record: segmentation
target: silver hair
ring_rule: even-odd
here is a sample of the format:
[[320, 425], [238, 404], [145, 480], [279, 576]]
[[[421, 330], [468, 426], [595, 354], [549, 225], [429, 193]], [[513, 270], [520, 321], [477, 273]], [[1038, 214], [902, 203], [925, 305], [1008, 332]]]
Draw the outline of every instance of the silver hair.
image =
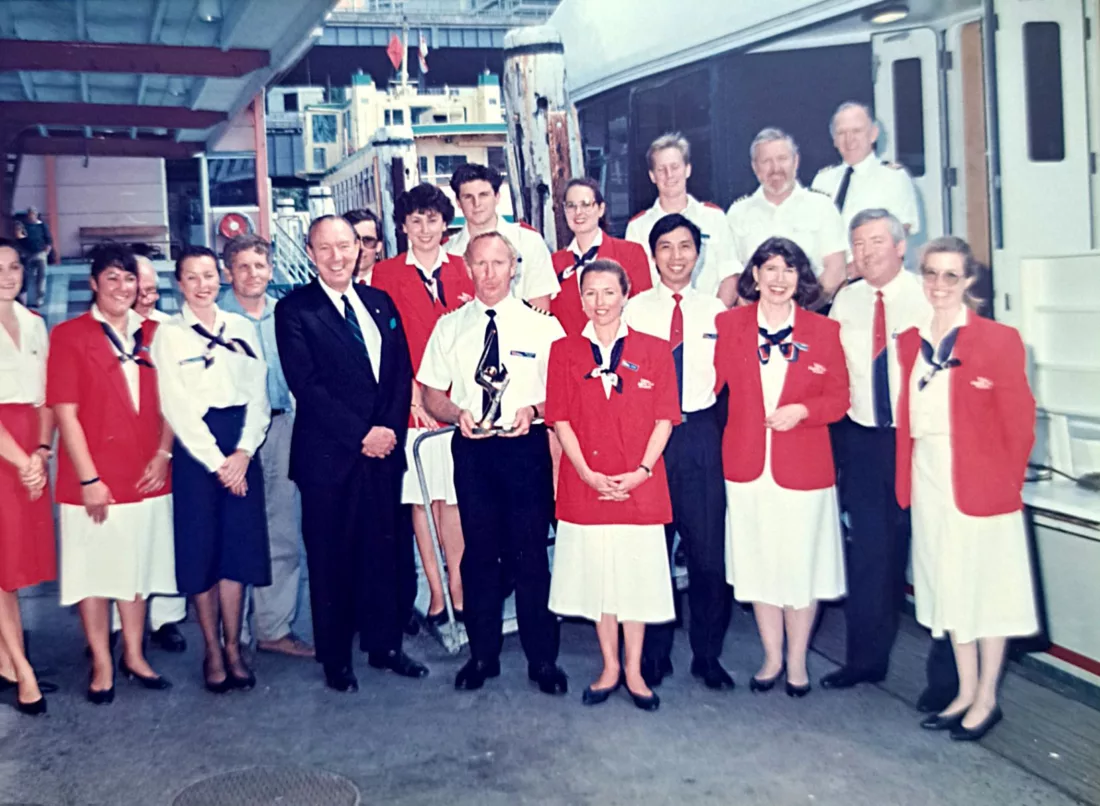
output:
[[866, 115], [872, 126], [879, 126], [878, 122], [869, 106], [860, 102], [852, 101], [846, 101], [838, 106], [830, 119], [829, 128], [830, 137], [835, 137], [835, 121], [837, 116], [843, 112], [852, 109], [861, 109]]
[[508, 248], [513, 265], [518, 264], [519, 256], [518, 250], [511, 240], [498, 231], [489, 231], [477, 235], [470, 239], [463, 257], [469, 263], [474, 245], [486, 240], [495, 239], [503, 243]]
[[648, 167], [652, 171], [654, 157], [657, 152], [673, 147], [679, 151], [686, 166], [691, 164], [690, 143], [680, 132], [671, 132], [662, 135], [653, 141], [646, 152], [646, 159]]
[[750, 145], [750, 160], [755, 162], [755, 153], [757, 146], [763, 143], [781, 141], [785, 141], [789, 144], [793, 155], [797, 157], [799, 153], [798, 145], [791, 136], [779, 128], [772, 127], [768, 127], [761, 130], [755, 137]]
[[849, 241], [856, 229], [874, 221], [883, 220], [887, 221], [891, 238], [895, 244], [905, 240], [906, 236], [905, 228], [898, 218], [884, 208], [868, 208], [860, 211], [853, 217], [848, 227]]

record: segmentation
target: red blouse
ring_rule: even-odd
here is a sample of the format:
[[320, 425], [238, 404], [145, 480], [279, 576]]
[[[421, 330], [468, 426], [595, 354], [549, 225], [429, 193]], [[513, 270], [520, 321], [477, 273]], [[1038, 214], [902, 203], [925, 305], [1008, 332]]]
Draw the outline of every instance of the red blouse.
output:
[[[575, 254], [567, 248], [553, 253], [552, 258], [553, 267], [558, 276], [561, 289], [551, 302], [550, 312], [557, 317], [567, 335], [579, 335], [589, 320], [582, 307], [577, 274], [573, 273], [565, 279], [561, 275], [575, 264]], [[597, 259], [608, 259], [616, 261], [625, 269], [630, 282], [630, 297], [652, 288], [652, 277], [648, 257], [644, 249], [636, 243], [615, 238], [604, 233], [597, 254]]]
[[[613, 389], [608, 399], [601, 379], [587, 376], [597, 366], [588, 337], [573, 334], [552, 344], [549, 362], [545, 416], [546, 423], [568, 422], [576, 435], [589, 468], [612, 476], [634, 470], [640, 465], [656, 421], [666, 419], [677, 425], [681, 419], [674, 365], [669, 342], [629, 329], [617, 372], [623, 383], [621, 394]], [[672, 513], [663, 458], [652, 467], [652, 477], [633, 490], [626, 502], [600, 501], [597, 492], [582, 481], [571, 461], [562, 461], [557, 494], [556, 512], [559, 519], [578, 524], [664, 524], [671, 521]]]

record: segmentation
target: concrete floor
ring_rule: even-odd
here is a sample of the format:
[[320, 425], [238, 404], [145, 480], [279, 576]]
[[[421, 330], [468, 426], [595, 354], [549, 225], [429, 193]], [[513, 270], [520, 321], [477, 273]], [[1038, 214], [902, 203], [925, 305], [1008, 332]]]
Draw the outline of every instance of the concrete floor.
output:
[[[433, 674], [422, 682], [405, 680], [358, 663], [361, 692], [345, 696], [323, 688], [320, 668], [312, 662], [262, 655], [254, 661], [260, 685], [252, 692], [214, 696], [202, 690], [198, 632], [193, 622], [183, 626], [191, 647], [180, 657], [151, 649], [150, 662], [176, 684], [170, 692], [149, 692], [120, 679], [115, 704], [98, 708], [83, 700], [87, 677], [78, 618], [56, 606], [53, 595], [26, 601], [36, 663], [53, 666], [63, 690], [49, 697], [49, 715], [34, 720], [0, 707], [0, 802], [52, 806], [167, 806], [190, 784], [226, 771], [263, 765], [319, 768], [347, 777], [360, 789], [363, 804], [701, 804], [851, 806], [958, 804], [1071, 804], [1080, 802], [983, 746], [960, 744], [919, 729], [916, 711], [882, 688], [866, 686], [844, 692], [815, 691], [803, 700], [791, 700], [778, 689], [763, 695], [749, 695], [746, 684], [761, 656], [751, 618], [736, 611], [724, 658], [740, 684], [735, 692], [711, 693], [690, 677], [686, 635], [677, 633], [676, 672], [661, 688], [662, 708], [653, 715], [636, 710], [623, 693], [598, 708], [583, 708], [579, 694], [598, 672], [598, 651], [591, 626], [565, 624], [561, 662], [571, 677], [571, 691], [566, 698], [550, 698], [528, 683], [517, 637], [506, 639], [502, 677], [475, 693], [453, 691], [453, 677], [466, 655], [449, 656], [426, 635], [406, 641], [406, 650], [429, 663]], [[821, 655], [811, 657], [813, 678], [833, 668]], [[1017, 716], [1006, 706], [1006, 728]]]

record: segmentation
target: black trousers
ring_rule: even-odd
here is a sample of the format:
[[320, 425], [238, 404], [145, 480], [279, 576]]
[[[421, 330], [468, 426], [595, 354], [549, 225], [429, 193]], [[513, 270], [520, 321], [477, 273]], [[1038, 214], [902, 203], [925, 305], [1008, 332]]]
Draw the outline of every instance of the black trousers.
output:
[[[686, 415], [686, 421], [674, 428], [663, 454], [673, 512], [673, 521], [666, 526], [666, 537], [670, 553], [675, 534], [679, 533], [686, 558], [688, 571], [689, 637], [694, 657], [699, 660], [717, 660], [720, 655], [731, 612], [732, 593], [725, 576], [725, 524], [726, 504], [721, 455], [721, 434], [716, 411], [713, 407], [705, 411]], [[675, 623], [647, 625], [643, 653], [644, 660], [649, 663], [667, 661], [672, 650]]]
[[831, 428], [838, 468], [841, 506], [848, 518], [845, 554], [848, 593], [844, 608], [847, 631], [846, 667], [871, 676], [885, 675], [896, 636], [905, 592], [905, 574], [908, 561], [910, 532], [908, 511], [898, 507], [895, 489], [896, 461], [894, 428], [865, 428], [846, 417]]
[[461, 524], [465, 538], [465, 551], [460, 565], [463, 579], [465, 623], [473, 659], [490, 663], [499, 657], [502, 647], [502, 609], [506, 595], [504, 569], [514, 572], [517, 615], [521, 643], [529, 664], [555, 663], [559, 647], [559, 623], [548, 607], [550, 576], [547, 543], [553, 510], [552, 468], [546, 426], [533, 426], [529, 434], [519, 437], [464, 438], [456, 431], [453, 440], [454, 476]]
[[324, 486], [299, 485], [302, 501], [302, 531], [306, 549], [317, 661], [327, 666], [340, 667], [351, 666], [353, 637], [360, 631], [364, 647], [371, 652], [386, 652], [400, 649], [409, 610], [403, 602], [409, 574], [414, 574], [413, 544], [404, 530], [399, 505], [401, 473], [399, 469], [370, 460], [360, 460], [347, 477]]
[[950, 700], [958, 693], [958, 675], [950, 638], [945, 637], [940, 639], [933, 639], [926, 663], [927, 688], [938, 699]]

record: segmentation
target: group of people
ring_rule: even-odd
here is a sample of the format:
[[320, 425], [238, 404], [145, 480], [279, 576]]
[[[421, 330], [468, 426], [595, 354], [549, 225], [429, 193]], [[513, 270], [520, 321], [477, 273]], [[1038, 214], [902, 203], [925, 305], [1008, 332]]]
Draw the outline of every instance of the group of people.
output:
[[[831, 122], [843, 166], [820, 173], [821, 193], [797, 184], [797, 146], [778, 129], [762, 130], [749, 151], [761, 188], [723, 214], [687, 195], [690, 147], [678, 134], [657, 139], [646, 156], [659, 198], [617, 240], [600, 227], [607, 209], [598, 182], [573, 178], [561, 199], [573, 240], [553, 254], [536, 232], [497, 214], [501, 176], [488, 165], [463, 164], [450, 181], [466, 224], [448, 240], [455, 205], [439, 187], [419, 184], [397, 198], [393, 218], [409, 249], [381, 261], [380, 219], [368, 210], [318, 217], [309, 228], [307, 248], [318, 276], [277, 302], [265, 293], [271, 277], [270, 246], [253, 235], [230, 242], [224, 260], [233, 292], [219, 303], [218, 257], [203, 247], [188, 248], [176, 262], [182, 312], [161, 324], [136, 312], [139, 270], [125, 248], [103, 250], [92, 263], [93, 310], [55, 328], [48, 345], [42, 322], [15, 301], [23, 270], [11, 245], [0, 246], [0, 321], [4, 330], [0, 383], [0, 553], [0, 673], [17, 688], [20, 711], [46, 710], [23, 646], [15, 590], [52, 577], [56, 566], [46, 480], [55, 423], [61, 434], [58, 480], [62, 604], [79, 603], [92, 657], [88, 699], [109, 702], [115, 691], [106, 602], [119, 602], [124, 647], [120, 671], [150, 688], [166, 688], [141, 651], [149, 595], [193, 595], [205, 645], [203, 676], [211, 692], [255, 685], [240, 642], [244, 592], [282, 588], [278, 601], [293, 602], [299, 497], [317, 657], [329, 688], [354, 692], [353, 644], [356, 634], [371, 666], [415, 678], [429, 671], [401, 648], [416, 588], [414, 544], [431, 590], [426, 622], [446, 621], [446, 599], [469, 636], [470, 657], [455, 678], [456, 689], [476, 690], [501, 673], [502, 603], [513, 589], [529, 679], [548, 695], [566, 693], [569, 679], [557, 663], [560, 616], [594, 621], [604, 665], [581, 699], [597, 706], [622, 686], [641, 710], [658, 709], [657, 687], [672, 670], [674, 597], [669, 558], [677, 536], [687, 564], [691, 673], [713, 690], [735, 687], [720, 659], [733, 599], [753, 606], [764, 657], [748, 688], [804, 697], [812, 690], [806, 658], [819, 602], [846, 598], [847, 662], [820, 682], [837, 690], [885, 678], [904, 591], [911, 515], [916, 616], [936, 637], [923, 725], [965, 741], [979, 738], [1002, 717], [996, 697], [1006, 638], [1037, 630], [1020, 495], [1036, 414], [1017, 332], [974, 315], [968, 295], [981, 268], [960, 238], [935, 238], [920, 252], [919, 275], [904, 271], [907, 234], [917, 226], [916, 209], [896, 205], [906, 173], [872, 158], [877, 130], [865, 106], [845, 103]], [[411, 461], [416, 438], [445, 426], [454, 433], [421, 442], [422, 479]], [[286, 614], [261, 640], [295, 644]], [[436, 560], [428, 519], [438, 524], [444, 568]], [[556, 534], [552, 570], [546, 538]]]

